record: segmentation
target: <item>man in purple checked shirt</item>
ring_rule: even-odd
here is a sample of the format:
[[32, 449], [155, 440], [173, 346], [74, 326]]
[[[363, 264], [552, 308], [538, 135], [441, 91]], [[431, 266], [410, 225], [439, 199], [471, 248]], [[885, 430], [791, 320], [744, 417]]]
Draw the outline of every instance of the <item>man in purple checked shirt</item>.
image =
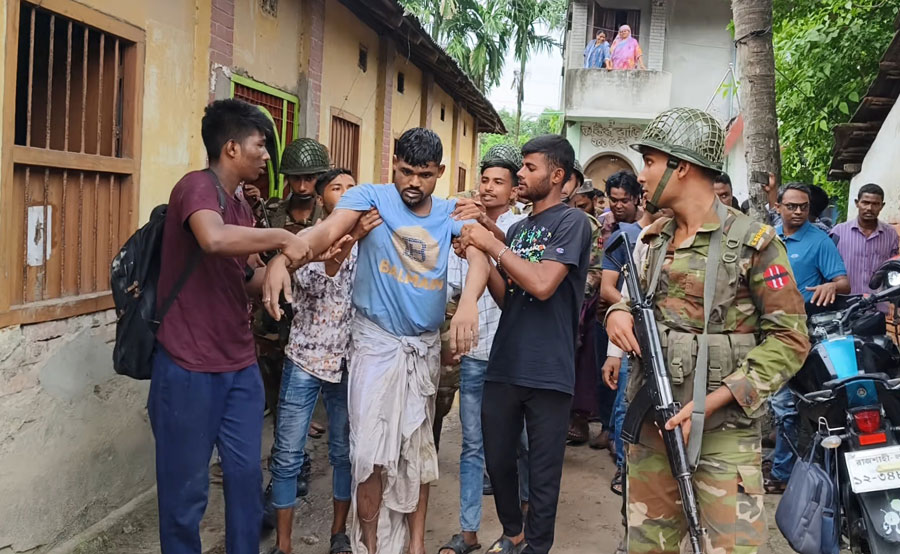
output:
[[898, 254], [898, 233], [890, 224], [879, 221], [878, 217], [884, 206], [884, 191], [878, 184], [866, 184], [859, 189], [858, 196], [855, 201], [858, 212], [857, 218], [835, 226], [831, 234], [837, 241], [837, 247], [846, 267], [852, 294], [868, 294], [873, 292], [868, 286], [869, 280], [877, 268], [888, 259]]

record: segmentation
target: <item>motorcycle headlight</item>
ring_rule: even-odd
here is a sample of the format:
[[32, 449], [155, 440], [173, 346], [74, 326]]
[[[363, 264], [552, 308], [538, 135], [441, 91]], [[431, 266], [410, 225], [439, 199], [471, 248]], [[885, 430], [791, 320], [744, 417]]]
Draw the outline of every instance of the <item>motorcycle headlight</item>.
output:
[[896, 271], [889, 271], [887, 274], [887, 282], [890, 287], [894, 287], [900, 285], [900, 272]]

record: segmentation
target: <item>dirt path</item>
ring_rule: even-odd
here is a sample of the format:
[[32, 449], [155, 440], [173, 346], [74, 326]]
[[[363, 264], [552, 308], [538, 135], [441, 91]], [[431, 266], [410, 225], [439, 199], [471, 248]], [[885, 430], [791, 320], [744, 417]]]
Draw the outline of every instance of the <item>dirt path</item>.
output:
[[[553, 552], [561, 554], [612, 554], [623, 535], [620, 512], [621, 500], [608, 490], [615, 466], [606, 451], [598, 451], [582, 446], [567, 448]], [[328, 552], [331, 511], [331, 472], [327, 462], [327, 444], [325, 438], [308, 441], [313, 464], [310, 494], [299, 502], [296, 514], [294, 532], [294, 554], [324, 554]], [[459, 530], [458, 515], [458, 462], [460, 450], [460, 427], [456, 411], [447, 416], [441, 443], [440, 460], [441, 478], [432, 488], [427, 523], [426, 544], [429, 552], [437, 553], [438, 547]], [[81, 545], [76, 554], [153, 554], [159, 552], [156, 506], [155, 498], [101, 535]], [[204, 553], [224, 554], [224, 508], [220, 484], [214, 479], [211, 489], [210, 502], [202, 528]], [[483, 546], [482, 553], [501, 532], [492, 497], [484, 497], [483, 523], [479, 537]], [[788, 554], [792, 552], [774, 526], [774, 510], [777, 497], [767, 497], [770, 528], [769, 544], [760, 554]], [[264, 552], [273, 544], [274, 536], [263, 538], [260, 551]], [[271, 440], [271, 423], [267, 422], [266, 437]]]

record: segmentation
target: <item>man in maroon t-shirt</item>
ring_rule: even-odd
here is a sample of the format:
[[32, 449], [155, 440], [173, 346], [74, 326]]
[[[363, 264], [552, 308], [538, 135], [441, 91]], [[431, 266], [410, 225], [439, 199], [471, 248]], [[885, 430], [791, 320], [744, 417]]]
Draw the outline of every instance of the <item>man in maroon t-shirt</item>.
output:
[[[264, 403], [264, 394], [247, 313], [248, 295], [259, 293], [264, 270], [248, 267], [248, 257], [256, 252], [279, 250], [290, 259], [305, 262], [311, 258], [307, 243], [285, 229], [253, 229], [249, 205], [234, 193], [242, 182], [254, 182], [267, 168], [266, 134], [272, 130], [270, 121], [257, 108], [239, 100], [215, 101], [206, 108], [201, 132], [211, 167], [186, 174], [176, 185], [171, 194], [163, 235], [161, 271], [157, 298], [166, 298], [198, 250], [202, 255], [162, 322], [157, 335], [148, 408], [155, 440], [161, 547], [162, 554], [201, 554], [199, 527], [206, 506], [208, 490], [208, 464], [215, 444], [221, 457], [225, 483], [226, 519], [226, 549], [229, 554], [258, 554], [262, 512], [260, 453]], [[220, 209], [218, 188], [223, 189], [225, 200], [224, 214]]]

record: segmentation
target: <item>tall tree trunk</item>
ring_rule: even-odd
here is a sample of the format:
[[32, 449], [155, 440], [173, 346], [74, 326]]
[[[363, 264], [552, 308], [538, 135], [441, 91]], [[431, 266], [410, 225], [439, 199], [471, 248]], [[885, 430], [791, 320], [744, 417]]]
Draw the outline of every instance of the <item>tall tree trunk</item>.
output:
[[767, 199], [763, 186], [767, 181], [762, 178], [770, 172], [776, 174], [776, 182], [780, 182], [781, 164], [778, 135], [775, 96], [775, 66], [772, 33], [773, 9], [771, 0], [732, 0], [732, 5], [740, 75], [740, 88], [741, 110], [744, 122], [743, 137], [746, 153], [751, 214], [757, 220], [766, 221], [765, 207]]
[[522, 117], [522, 107], [524, 95], [524, 84], [526, 64], [527, 60], [527, 51], [520, 56], [520, 66], [517, 86], [517, 105], [514, 136], [515, 138], [515, 144], [518, 145], [519, 141], [521, 117]]

